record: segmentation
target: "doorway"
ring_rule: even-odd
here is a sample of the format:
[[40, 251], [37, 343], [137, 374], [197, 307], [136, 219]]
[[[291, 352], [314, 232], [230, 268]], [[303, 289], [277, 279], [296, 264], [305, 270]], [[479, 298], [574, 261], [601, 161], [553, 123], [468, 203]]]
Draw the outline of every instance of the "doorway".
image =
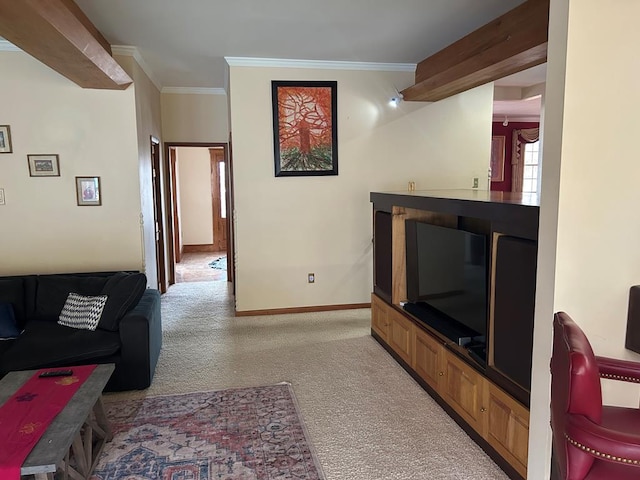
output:
[[535, 151], [525, 152], [525, 146], [538, 141], [540, 128], [542, 105], [542, 97], [545, 88], [546, 74], [546, 64], [542, 64], [503, 78], [494, 82], [494, 91], [490, 177], [490, 190], [497, 191], [523, 193], [537, 193], [539, 185], [540, 161], [537, 145]]
[[188, 281], [230, 280], [230, 274], [226, 266], [228, 254], [231, 223], [227, 221], [228, 206], [231, 202], [228, 182], [230, 174], [227, 144], [215, 143], [165, 143], [169, 177], [170, 203], [167, 207], [169, 214], [168, 224], [170, 284]]

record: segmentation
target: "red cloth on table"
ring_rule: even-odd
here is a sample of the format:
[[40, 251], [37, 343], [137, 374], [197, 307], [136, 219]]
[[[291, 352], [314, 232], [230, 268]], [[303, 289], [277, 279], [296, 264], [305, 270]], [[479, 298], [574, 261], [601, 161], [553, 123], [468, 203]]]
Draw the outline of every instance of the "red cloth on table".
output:
[[73, 366], [73, 376], [39, 378], [41, 372], [57, 369], [45, 369], [39, 370], [0, 407], [0, 479], [7, 480], [19, 480], [22, 464], [53, 420], [64, 408], [75, 393], [95, 369], [97, 365]]

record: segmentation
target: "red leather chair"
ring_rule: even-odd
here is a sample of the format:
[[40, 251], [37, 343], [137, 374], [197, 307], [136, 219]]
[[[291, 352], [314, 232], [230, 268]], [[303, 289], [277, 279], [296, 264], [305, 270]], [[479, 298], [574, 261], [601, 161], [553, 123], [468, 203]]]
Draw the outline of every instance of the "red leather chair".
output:
[[586, 336], [573, 320], [564, 311], [554, 315], [554, 335], [551, 365], [552, 380], [551, 389], [551, 420], [554, 454], [562, 478], [568, 480], [640, 480], [640, 409], [602, 405], [600, 377], [636, 383], [640, 383], [640, 363], [595, 356]]

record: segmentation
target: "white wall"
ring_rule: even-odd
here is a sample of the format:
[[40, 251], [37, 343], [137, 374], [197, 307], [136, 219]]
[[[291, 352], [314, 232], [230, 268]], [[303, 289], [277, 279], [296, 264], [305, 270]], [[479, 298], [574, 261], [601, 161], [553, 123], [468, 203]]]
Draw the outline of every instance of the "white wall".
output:
[[[308, 306], [369, 303], [372, 286], [372, 206], [369, 201], [370, 191], [406, 190], [408, 181], [415, 181], [417, 189], [438, 188], [470, 188], [473, 175], [486, 176], [490, 154], [493, 84], [487, 85], [434, 104], [404, 102], [396, 111], [387, 106], [395, 91], [413, 83], [413, 73], [275, 68], [231, 67], [230, 74], [235, 200], [236, 252], [236, 306], [239, 311]], [[339, 176], [274, 178], [271, 94], [271, 80], [338, 80], [338, 138]], [[316, 283], [308, 284], [306, 275], [311, 272], [316, 273]]]
[[181, 224], [182, 240], [183, 245], [209, 245], [213, 243], [213, 215], [211, 181], [210, 154], [208, 148], [178, 147], [177, 152], [177, 165], [179, 184], [179, 212]]
[[[0, 52], [0, 86], [1, 124], [10, 124], [13, 142], [13, 153], [0, 155], [0, 187], [5, 189], [6, 205], [0, 207], [0, 275], [17, 274], [130, 269], [140, 270], [143, 266], [141, 236], [139, 222], [140, 206], [138, 159], [134, 87], [119, 91], [83, 89], [22, 52]], [[101, 176], [102, 206], [76, 206], [75, 176]], [[30, 177], [27, 165], [27, 154], [59, 154], [61, 177]]]
[[215, 142], [224, 143], [228, 142], [229, 134], [227, 96], [218, 94], [178, 93], [161, 93], [163, 137], [165, 142]]
[[[156, 232], [154, 218], [154, 207], [151, 148], [151, 135], [160, 141], [159, 147], [162, 166], [166, 163], [162, 160], [164, 156], [161, 133], [160, 92], [132, 56], [116, 56], [117, 60], [134, 81], [136, 105], [136, 118], [140, 183], [140, 197], [141, 201], [143, 241], [144, 249], [144, 269], [147, 276], [149, 287], [158, 288], [157, 256], [156, 247]], [[165, 169], [161, 169], [158, 173], [163, 184], [166, 174]], [[166, 228], [164, 229], [166, 251], [170, 240], [166, 238]], [[161, 214], [164, 219], [166, 214], [163, 208]], [[159, 223], [164, 224], [162, 218], [158, 218]], [[169, 258], [166, 252], [164, 259]]]
[[[640, 40], [635, 20], [640, 16], [640, 3], [621, 0], [608, 1], [606, 10], [597, 0], [558, 0], [551, 3], [548, 70], [544, 130], [541, 223], [532, 392], [531, 428], [529, 448], [529, 478], [548, 478], [549, 456], [551, 444], [549, 425], [549, 363], [552, 339], [552, 313], [565, 310], [584, 330], [596, 354], [638, 360], [640, 356], [624, 349], [628, 295], [629, 286], [640, 283], [640, 251], [637, 246], [640, 228], [636, 213], [640, 198], [637, 182], [640, 177], [640, 166], [633, 146], [640, 103], [637, 79], [640, 74], [640, 60], [634, 48]], [[618, 389], [605, 384], [605, 402], [638, 406], [638, 386], [624, 384]]]

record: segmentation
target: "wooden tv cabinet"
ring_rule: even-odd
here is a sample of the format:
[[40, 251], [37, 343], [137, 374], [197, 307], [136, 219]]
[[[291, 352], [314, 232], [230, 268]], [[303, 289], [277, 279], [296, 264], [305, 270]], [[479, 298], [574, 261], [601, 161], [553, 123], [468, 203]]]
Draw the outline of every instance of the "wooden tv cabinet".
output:
[[[529, 416], [529, 395], [539, 207], [536, 196], [509, 193], [468, 190], [443, 190], [435, 191], [384, 193], [370, 193], [374, 211], [374, 291], [372, 295], [372, 335], [434, 398], [496, 462], [512, 479], [526, 478], [527, 466]], [[487, 326], [487, 363], [477, 360], [465, 349], [402, 309], [401, 302], [406, 301], [406, 272], [405, 221], [411, 219], [456, 228], [461, 228], [486, 235], [490, 242]]]

